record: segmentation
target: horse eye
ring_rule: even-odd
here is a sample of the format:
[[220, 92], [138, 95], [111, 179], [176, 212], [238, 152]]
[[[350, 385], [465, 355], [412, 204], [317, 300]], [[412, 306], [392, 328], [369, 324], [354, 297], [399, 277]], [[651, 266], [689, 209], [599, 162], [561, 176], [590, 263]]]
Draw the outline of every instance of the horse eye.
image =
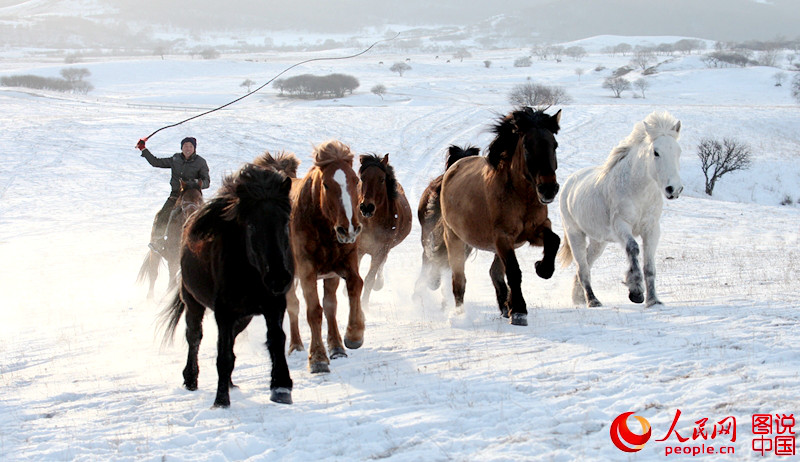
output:
[[654, 150], [654, 153], [655, 157], [659, 157], [661, 155], [658, 153], [659, 152]]
[[330, 189], [329, 188], [327, 184], [323, 184], [324, 189], [326, 190]]

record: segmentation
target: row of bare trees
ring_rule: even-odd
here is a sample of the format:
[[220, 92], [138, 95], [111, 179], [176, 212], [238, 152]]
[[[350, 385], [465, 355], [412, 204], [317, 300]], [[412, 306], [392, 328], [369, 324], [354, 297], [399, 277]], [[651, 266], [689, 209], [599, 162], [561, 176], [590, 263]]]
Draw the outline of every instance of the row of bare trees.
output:
[[85, 94], [94, 89], [93, 85], [84, 79], [91, 75], [90, 71], [85, 68], [65, 68], [60, 71], [61, 78], [44, 77], [33, 75], [19, 75], [3, 76], [0, 80], [0, 85], [11, 87], [18, 87], [34, 89], [40, 89]]

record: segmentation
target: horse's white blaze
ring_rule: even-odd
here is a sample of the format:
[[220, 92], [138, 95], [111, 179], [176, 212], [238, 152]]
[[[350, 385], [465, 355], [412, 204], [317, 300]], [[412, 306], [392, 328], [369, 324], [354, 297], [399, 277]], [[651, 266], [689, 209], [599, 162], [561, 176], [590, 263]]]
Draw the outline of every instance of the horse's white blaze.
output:
[[341, 190], [341, 198], [347, 219], [348, 223], [348, 234], [353, 234], [354, 230], [352, 222], [353, 212], [352, 203], [350, 199], [350, 195], [348, 189], [346, 175], [344, 171], [338, 168], [333, 177], [334, 179], [339, 185]]

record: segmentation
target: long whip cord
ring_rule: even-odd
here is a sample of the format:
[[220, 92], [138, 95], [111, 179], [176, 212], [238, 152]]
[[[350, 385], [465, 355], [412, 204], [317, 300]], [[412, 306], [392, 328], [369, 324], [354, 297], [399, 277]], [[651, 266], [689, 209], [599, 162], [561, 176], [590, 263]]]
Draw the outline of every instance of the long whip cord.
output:
[[397, 33], [394, 37], [387, 39], [379, 40], [373, 43], [368, 47], [358, 53], [352, 55], [339, 57], [323, 57], [308, 59], [294, 64], [288, 67], [254, 90], [221, 106], [196, 115], [176, 123], [162, 127], [141, 140], [147, 141], [151, 137], [160, 131], [180, 125], [184, 123], [198, 118], [225, 108], [259, 91], [271, 83], [283, 74], [296, 67], [311, 62], [333, 60], [342, 60], [351, 59], [363, 55], [369, 51], [379, 43], [391, 41], [397, 38], [401, 34]]

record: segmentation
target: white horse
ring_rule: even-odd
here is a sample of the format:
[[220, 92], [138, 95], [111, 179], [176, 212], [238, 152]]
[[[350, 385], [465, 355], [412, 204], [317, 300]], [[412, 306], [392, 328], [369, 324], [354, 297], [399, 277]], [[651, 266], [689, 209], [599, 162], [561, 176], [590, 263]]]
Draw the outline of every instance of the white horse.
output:
[[629, 299], [635, 303], [643, 303], [643, 279], [638, 260], [640, 250], [635, 235], [642, 238], [644, 276], [648, 307], [661, 303], [656, 295], [654, 256], [660, 234], [659, 222], [663, 205], [662, 195], [669, 199], [677, 199], [684, 189], [679, 173], [680, 148], [677, 142], [681, 126], [679, 121], [666, 112], [661, 113], [653, 112], [634, 126], [633, 132], [612, 150], [606, 162], [602, 166], [584, 168], [570, 176], [564, 184], [560, 199], [560, 209], [566, 238], [558, 256], [565, 267], [575, 260], [577, 268], [572, 296], [574, 302], [592, 307], [601, 306], [592, 289], [590, 281], [591, 266], [602, 253], [608, 242], [618, 242], [625, 249], [629, 262], [625, 283], [629, 290]]

